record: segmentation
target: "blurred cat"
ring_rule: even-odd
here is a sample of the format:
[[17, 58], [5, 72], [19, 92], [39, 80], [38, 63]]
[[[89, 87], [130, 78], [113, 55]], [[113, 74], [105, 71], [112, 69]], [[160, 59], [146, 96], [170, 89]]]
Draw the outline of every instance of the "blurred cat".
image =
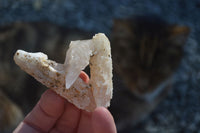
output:
[[183, 47], [188, 37], [190, 31], [188, 27], [174, 24], [169, 24], [160, 18], [155, 16], [138, 16], [130, 19], [118, 19], [114, 21], [114, 25], [112, 29], [111, 38], [112, 54], [114, 67], [114, 71], [117, 72], [124, 82], [127, 88], [122, 88], [118, 82], [118, 85], [114, 83], [114, 96], [111, 105], [110, 109], [113, 114], [119, 130], [129, 125], [133, 125], [144, 119], [156, 106], [167, 94], [171, 87], [172, 75], [175, 71], [179, 65], [183, 56]]

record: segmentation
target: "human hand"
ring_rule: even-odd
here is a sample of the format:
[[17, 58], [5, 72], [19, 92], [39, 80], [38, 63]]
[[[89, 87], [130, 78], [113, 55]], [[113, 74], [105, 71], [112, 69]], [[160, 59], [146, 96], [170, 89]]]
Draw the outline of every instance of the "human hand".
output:
[[[33, 109], [18, 126], [13, 133], [41, 133], [45, 132], [56, 133], [116, 133], [116, 129], [114, 121], [112, 116], [109, 111], [105, 108], [103, 107], [99, 107], [93, 112], [87, 112], [79, 109], [70, 103], [65, 99], [56, 94], [55, 92], [50, 89], [49, 89], [44, 92], [44, 93], [39, 101]], [[88, 81], [88, 78], [86, 74], [82, 73], [81, 73], [80, 77], [86, 82]]]

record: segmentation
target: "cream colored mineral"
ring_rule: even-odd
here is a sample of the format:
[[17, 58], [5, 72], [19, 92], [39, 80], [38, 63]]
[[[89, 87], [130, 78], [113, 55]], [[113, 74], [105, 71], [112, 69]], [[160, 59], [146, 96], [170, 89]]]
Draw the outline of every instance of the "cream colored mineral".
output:
[[[84, 40], [72, 41], [68, 50], [66, 54], [66, 58], [64, 64], [60, 64], [48, 59], [47, 55], [40, 52], [36, 53], [32, 53], [26, 52], [22, 50], [17, 50], [14, 56], [14, 61], [15, 59], [16, 64], [20, 66], [22, 70], [26, 71], [27, 73], [31, 75], [37, 80], [46, 86], [52, 89], [57, 93], [79, 108], [88, 111], [93, 111], [96, 107], [101, 106], [107, 107], [110, 105], [110, 101], [112, 97], [113, 84], [112, 83], [112, 64], [110, 44], [109, 41], [105, 35], [101, 33], [94, 35], [93, 39], [88, 40]], [[79, 77], [80, 72], [89, 64], [90, 65], [91, 77], [88, 85]]]

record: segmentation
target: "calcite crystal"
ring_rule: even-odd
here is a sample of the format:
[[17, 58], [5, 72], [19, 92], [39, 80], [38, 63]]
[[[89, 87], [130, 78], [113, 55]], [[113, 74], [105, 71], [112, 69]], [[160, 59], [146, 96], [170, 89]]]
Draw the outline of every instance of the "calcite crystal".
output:
[[[37, 80], [49, 88], [53, 89], [57, 93], [79, 108], [88, 111], [93, 111], [96, 107], [101, 106], [107, 107], [110, 105], [110, 101], [112, 97], [113, 84], [112, 83], [112, 62], [111, 55], [110, 42], [104, 34], [100, 33], [94, 36], [93, 39], [88, 40], [84, 40], [72, 41], [68, 50], [66, 54], [66, 58], [64, 64], [60, 64], [48, 59], [47, 55], [40, 52], [36, 53], [32, 53], [26, 52], [22, 50], [17, 50], [14, 56], [14, 61], [15, 59], [16, 64], [20, 66], [22, 70], [26, 71], [27, 73], [31, 75]], [[78, 76], [81, 72], [89, 63], [91, 76], [88, 84], [82, 81], [82, 79]]]

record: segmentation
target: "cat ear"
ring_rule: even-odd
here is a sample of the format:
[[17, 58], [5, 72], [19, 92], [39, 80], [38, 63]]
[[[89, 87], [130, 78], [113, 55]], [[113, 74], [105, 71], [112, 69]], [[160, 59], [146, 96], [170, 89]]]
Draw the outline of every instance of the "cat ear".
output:
[[176, 26], [172, 26], [170, 30], [170, 33], [169, 38], [171, 42], [172, 40], [173, 44], [174, 44], [178, 46], [180, 46], [184, 45], [188, 37], [190, 32], [190, 28], [186, 26], [180, 26], [174, 25]]

